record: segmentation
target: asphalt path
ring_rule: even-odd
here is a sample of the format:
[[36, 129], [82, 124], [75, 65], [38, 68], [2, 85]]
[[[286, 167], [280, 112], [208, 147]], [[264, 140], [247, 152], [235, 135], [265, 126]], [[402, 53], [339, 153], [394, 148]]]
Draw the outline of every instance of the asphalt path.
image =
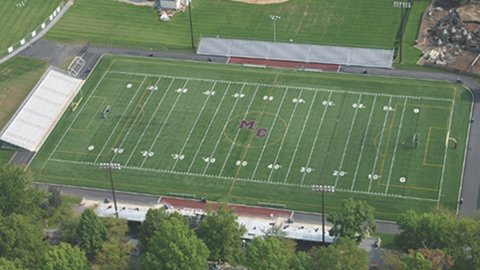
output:
[[[58, 67], [71, 57], [82, 53], [87, 63], [80, 74], [81, 77], [86, 77], [103, 54], [128, 55], [128, 56], [161, 58], [193, 61], [226, 63], [229, 58], [203, 56], [192, 54], [176, 53], [160, 51], [149, 51], [113, 48], [89, 47], [60, 44], [40, 39], [18, 55], [32, 58], [45, 59], [52, 65]], [[463, 198], [463, 203], [459, 205], [460, 215], [471, 216], [476, 209], [480, 208], [480, 186], [477, 176], [480, 176], [480, 153], [480, 125], [476, 122], [472, 122], [470, 127], [465, 166], [460, 198]], [[365, 76], [382, 76], [429, 80], [456, 82], [460, 79], [462, 85], [468, 88], [474, 96], [474, 105], [471, 119], [480, 119], [480, 109], [477, 105], [480, 100], [480, 85], [468, 78], [453, 74], [437, 72], [428, 72], [355, 67], [345, 67], [341, 66], [340, 73], [361, 74]], [[72, 195], [101, 200], [108, 196], [108, 191], [103, 191], [85, 188], [78, 188], [62, 186], [62, 192], [67, 195]], [[119, 193], [119, 199], [128, 202], [142, 204], [151, 204], [159, 196], [123, 192]], [[398, 229], [395, 223], [379, 221], [378, 232], [397, 233]], [[321, 220], [321, 215], [310, 213], [296, 212], [295, 217], [298, 221], [304, 221]], [[455, 194], [458, 190], [452, 190]]]

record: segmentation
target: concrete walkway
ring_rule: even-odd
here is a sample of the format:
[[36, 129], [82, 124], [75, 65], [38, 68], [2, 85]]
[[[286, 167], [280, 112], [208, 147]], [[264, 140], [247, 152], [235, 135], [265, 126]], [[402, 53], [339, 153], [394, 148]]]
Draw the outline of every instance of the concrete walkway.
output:
[[[475, 210], [480, 208], [480, 183], [477, 176], [480, 175], [480, 156], [480, 126], [477, 122], [473, 122], [470, 127], [469, 138], [461, 193], [460, 197], [463, 197], [463, 204], [459, 205], [460, 214], [466, 216], [472, 216]], [[480, 101], [480, 85], [471, 79], [450, 73], [411, 71], [407, 70], [395, 70], [372, 68], [346, 67], [341, 67], [340, 72], [354, 74], [363, 74], [366, 76], [383, 76], [442, 81], [456, 82], [460, 78], [463, 85], [471, 90], [474, 96], [474, 104], [472, 118], [480, 120], [480, 107], [476, 106]], [[86, 76], [90, 70], [100, 58], [102, 54], [109, 54], [139, 56], [182, 60], [199, 61], [208, 61], [222, 63], [226, 63], [228, 59], [225, 57], [211, 57], [192, 54], [187, 54], [157, 51], [148, 51], [124, 49], [112, 48], [87, 47], [84, 57], [87, 62], [80, 76]], [[78, 54], [82, 50], [82, 46], [76, 46], [61, 44], [43, 40], [39, 40], [20, 54], [22, 56], [44, 59], [48, 60], [51, 64], [58, 67], [70, 57]], [[455, 189], [450, 192], [457, 192]]]

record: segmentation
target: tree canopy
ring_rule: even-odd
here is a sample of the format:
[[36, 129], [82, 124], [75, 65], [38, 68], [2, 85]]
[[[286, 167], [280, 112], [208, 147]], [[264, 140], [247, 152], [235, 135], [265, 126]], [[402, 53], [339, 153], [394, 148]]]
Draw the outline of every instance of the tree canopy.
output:
[[347, 238], [339, 237], [335, 243], [330, 245], [327, 247], [313, 248], [310, 251], [315, 269], [344, 270], [368, 270], [368, 258], [366, 250], [359, 248], [356, 242]]
[[97, 255], [95, 261], [96, 269], [101, 270], [127, 270], [129, 266], [128, 265], [129, 254], [133, 247], [133, 245], [127, 242], [125, 236], [128, 230], [128, 225], [127, 220], [110, 217], [102, 219], [102, 221], [107, 229], [107, 241], [103, 243], [102, 250]]
[[217, 211], [212, 211], [210, 205], [208, 205], [208, 212], [206, 218], [200, 223], [196, 232], [200, 239], [202, 239], [210, 251], [209, 259], [213, 261], [221, 260], [228, 262], [233, 266], [242, 261], [244, 254], [242, 248], [242, 240], [241, 238], [247, 231], [244, 226], [240, 226], [234, 213], [235, 209], [228, 210], [226, 203], [219, 203]]
[[289, 269], [292, 257], [292, 250], [286, 245], [284, 241], [277, 237], [269, 237], [263, 238], [259, 237], [255, 237], [247, 246], [247, 251], [246, 264], [250, 270], [276, 270]]
[[164, 220], [168, 218], [168, 216], [165, 212], [163, 208], [158, 209], [149, 209], [146, 215], [146, 217], [140, 228], [138, 237], [139, 241], [139, 247], [142, 252], [148, 252], [148, 244], [150, 240], [153, 236], [156, 231], [159, 231]]
[[[146, 252], [142, 250], [141, 263], [143, 269], [148, 270], [181, 270], [186, 269], [197, 270], [204, 270], [207, 266], [207, 258], [209, 254], [208, 248], [197, 236], [189, 226], [189, 221], [178, 214], [175, 213], [170, 215], [164, 214], [161, 224], [153, 233], [143, 244], [147, 248]], [[145, 241], [144, 237], [142, 241]]]
[[0, 257], [0, 270], [21, 270], [25, 269], [20, 265], [22, 265], [21, 263], [18, 259], [11, 261], [6, 259], [2, 257]]
[[84, 270], [88, 270], [89, 268], [87, 259], [84, 251], [76, 247], [72, 247], [72, 246], [66, 243], [61, 243], [57, 246], [53, 247], [53, 249], [46, 253], [44, 258], [41, 264], [40, 270], [63, 270], [67, 269]]
[[40, 209], [39, 206], [45, 197], [45, 193], [35, 187], [31, 187], [32, 179], [30, 179], [22, 168], [5, 164], [0, 167], [0, 190], [3, 192], [0, 192], [0, 215], [4, 217], [8, 216], [14, 213], [23, 215], [32, 216], [38, 214]]
[[100, 251], [105, 240], [106, 240], [107, 232], [106, 228], [94, 212], [92, 209], [87, 208], [82, 214], [76, 230], [76, 240], [80, 247], [85, 251], [86, 255], [89, 260], [93, 260], [96, 254]]
[[329, 232], [331, 236], [348, 238], [360, 242], [365, 238], [367, 231], [374, 232], [376, 231], [376, 223], [374, 217], [374, 208], [366, 203], [365, 201], [356, 201], [349, 197], [348, 199], [344, 200], [341, 209], [328, 215], [327, 220], [333, 223], [333, 226]]

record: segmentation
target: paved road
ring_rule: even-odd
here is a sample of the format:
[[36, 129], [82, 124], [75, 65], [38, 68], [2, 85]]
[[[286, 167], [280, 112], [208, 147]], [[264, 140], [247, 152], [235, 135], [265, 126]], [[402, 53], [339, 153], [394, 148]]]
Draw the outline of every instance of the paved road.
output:
[[[467, 151], [467, 156], [462, 184], [462, 190], [460, 195], [463, 199], [463, 204], [459, 205], [460, 213], [465, 216], [471, 216], [476, 209], [480, 208], [480, 181], [477, 180], [480, 175], [480, 156], [480, 126], [477, 122], [471, 123]], [[456, 75], [447, 73], [425, 72], [402, 70], [394, 70], [371, 68], [347, 67], [341, 67], [340, 72], [346, 73], [381, 76], [397, 77], [456, 82], [460, 77], [463, 85], [470, 89], [474, 96], [474, 105], [480, 101], [480, 86], [473, 80]], [[222, 57], [210, 57], [191, 54], [187, 54], [156, 51], [148, 51], [110, 48], [90, 47], [86, 50], [84, 57], [88, 60], [81, 76], [86, 76], [85, 72], [95, 64], [102, 54], [112, 54], [151, 57], [173, 59], [196, 61], [210, 61], [222, 63], [226, 62], [228, 58]], [[82, 46], [75, 46], [55, 43], [43, 40], [39, 40], [19, 55], [36, 58], [47, 59], [53, 66], [58, 66], [65, 62], [69, 57], [77, 54], [82, 50]], [[474, 106], [472, 115], [474, 119], [480, 120], [480, 106]], [[450, 192], [457, 192], [455, 189]]]

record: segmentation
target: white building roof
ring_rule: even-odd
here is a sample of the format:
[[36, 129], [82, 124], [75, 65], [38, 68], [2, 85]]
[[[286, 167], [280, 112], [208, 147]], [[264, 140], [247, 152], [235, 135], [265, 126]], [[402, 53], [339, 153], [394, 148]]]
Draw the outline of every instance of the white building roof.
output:
[[82, 86], [83, 81], [78, 79], [73, 78], [61, 72], [49, 69], [42, 78], [7, 124], [0, 134], [0, 140], [33, 152], [37, 152], [65, 110]]

